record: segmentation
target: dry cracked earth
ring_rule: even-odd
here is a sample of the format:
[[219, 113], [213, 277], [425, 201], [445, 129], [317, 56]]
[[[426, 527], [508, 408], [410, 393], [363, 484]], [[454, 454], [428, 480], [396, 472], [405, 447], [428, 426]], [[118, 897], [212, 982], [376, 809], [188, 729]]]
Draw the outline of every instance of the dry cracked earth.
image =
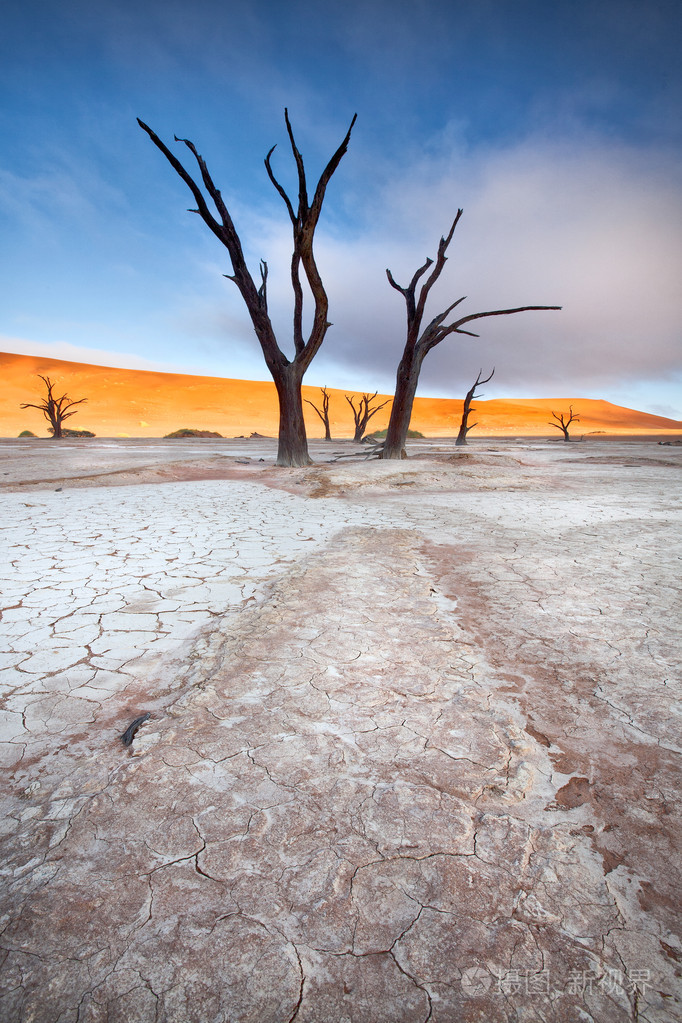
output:
[[[0, 1019], [8, 1023], [553, 1023], [671, 1022], [682, 1019], [679, 867], [681, 447], [641, 443], [488, 442], [478, 438], [462, 453], [446, 443], [422, 444], [404, 463], [326, 461], [338, 447], [318, 443], [309, 469], [276, 469], [273, 442], [2, 442], [2, 730], [3, 798]], [[128, 725], [146, 714], [129, 747], [119, 738]]]

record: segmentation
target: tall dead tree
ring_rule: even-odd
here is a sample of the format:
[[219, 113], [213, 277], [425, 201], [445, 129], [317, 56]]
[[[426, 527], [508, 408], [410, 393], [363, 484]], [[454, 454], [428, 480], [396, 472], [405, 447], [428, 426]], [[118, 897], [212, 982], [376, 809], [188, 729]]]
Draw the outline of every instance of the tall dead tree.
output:
[[552, 411], [551, 414], [557, 422], [547, 424], [562, 431], [564, 435], [563, 440], [568, 443], [570, 440], [568, 429], [569, 425], [575, 421], [579, 421], [579, 415], [573, 413], [572, 406], [569, 406], [568, 418], [566, 420], [563, 412], [558, 415]]
[[[290, 360], [279, 347], [268, 311], [267, 298], [268, 265], [263, 259], [260, 263], [260, 286], [256, 286], [245, 260], [240, 239], [220, 192], [212, 180], [205, 162], [190, 140], [174, 138], [184, 143], [196, 159], [205, 191], [213, 202], [218, 218], [210, 209], [203, 191], [181, 163], [151, 129], [138, 118], [140, 125], [192, 192], [197, 205], [191, 212], [197, 213], [230, 254], [233, 275], [224, 275], [235, 283], [245, 303], [268, 368], [276, 386], [280, 408], [277, 465], [297, 466], [310, 464], [303, 413], [301, 387], [304, 374], [322, 344], [328, 328], [328, 300], [313, 253], [313, 241], [328, 183], [347, 150], [356, 115], [352, 120], [345, 137], [323, 171], [310, 202], [303, 159], [296, 145], [286, 108], [285, 123], [298, 177], [298, 201], [296, 207], [274, 175], [271, 164], [274, 145], [265, 158], [265, 167], [272, 184], [283, 199], [293, 227], [293, 249], [290, 272], [294, 298], [293, 331], [294, 358]], [[306, 339], [303, 329], [303, 293], [301, 266], [311, 293], [314, 306], [311, 328]]]
[[45, 384], [47, 391], [46, 397], [40, 404], [24, 403], [20, 405], [20, 409], [33, 408], [40, 410], [50, 424], [49, 428], [53, 439], [61, 439], [63, 435], [62, 425], [64, 420], [74, 415], [78, 411], [74, 406], [87, 402], [87, 398], [72, 400], [65, 394], [58, 398], [54, 397], [52, 382], [48, 376], [37, 375]]
[[455, 443], [456, 446], [462, 446], [467, 444], [467, 435], [469, 431], [475, 427], [477, 423], [468, 424], [468, 420], [470, 413], [477, 410], [471, 407], [472, 400], [476, 397], [475, 391], [477, 387], [490, 381], [495, 373], [494, 367], [491, 373], [486, 379], [481, 380], [482, 369], [480, 369], [477, 378], [473, 385], [467, 393], [464, 400], [463, 411], [460, 427]]
[[354, 442], [361, 442], [364, 436], [369, 420], [380, 410], [390, 403], [390, 399], [372, 408], [371, 403], [377, 396], [378, 391], [371, 395], [364, 393], [360, 399], [358, 408], [356, 409], [352, 396], [345, 396], [352, 409], [355, 425]]
[[[446, 263], [446, 253], [463, 211], [459, 209], [447, 237], [441, 238], [435, 263], [430, 257], [414, 274], [410, 282], [405, 288], [395, 282], [390, 270], [386, 270], [390, 285], [404, 296], [407, 310], [407, 332], [404, 350], [397, 370], [396, 389], [385, 443], [382, 455], [383, 459], [397, 459], [405, 456], [405, 442], [411, 417], [413, 404], [423, 360], [429, 352], [451, 334], [462, 334], [474, 337], [480, 336], [462, 329], [463, 325], [473, 320], [486, 317], [505, 315], [534, 310], [559, 310], [560, 306], [528, 306], [469, 314], [449, 324], [444, 323], [450, 314], [466, 297], [459, 298], [429, 322], [422, 331], [422, 324], [429, 292], [439, 277]], [[421, 287], [417, 297], [417, 286], [420, 280], [432, 266], [431, 272]]]
[[307, 399], [305, 400], [314, 410], [322, 421], [325, 429], [325, 441], [332, 441], [330, 429], [329, 412], [330, 396], [327, 391], [326, 387], [320, 388], [322, 395], [322, 409], [318, 408], [313, 402]]

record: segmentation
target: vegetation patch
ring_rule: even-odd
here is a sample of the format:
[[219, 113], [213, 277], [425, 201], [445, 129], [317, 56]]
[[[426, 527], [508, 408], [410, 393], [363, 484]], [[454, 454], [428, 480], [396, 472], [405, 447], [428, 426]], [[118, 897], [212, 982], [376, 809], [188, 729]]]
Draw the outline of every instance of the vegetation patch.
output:
[[196, 437], [201, 438], [222, 438], [221, 434], [216, 432], [196, 429], [182, 428], [166, 435], [164, 439]]
[[[407, 438], [416, 439], [424, 439], [424, 435], [420, 432], [412, 429], [408, 429], [406, 434]], [[387, 434], [387, 428], [382, 430], [373, 432], [371, 436], [379, 439], [386, 438]]]

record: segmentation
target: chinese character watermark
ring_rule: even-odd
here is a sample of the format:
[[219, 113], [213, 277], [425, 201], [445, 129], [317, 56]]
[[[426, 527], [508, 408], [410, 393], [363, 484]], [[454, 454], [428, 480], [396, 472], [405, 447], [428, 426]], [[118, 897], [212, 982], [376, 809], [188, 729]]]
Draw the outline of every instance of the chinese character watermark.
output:
[[462, 972], [461, 983], [463, 992], [469, 997], [480, 997], [488, 992], [492, 984], [492, 977], [490, 973], [482, 967], [473, 966], [466, 969]]
[[608, 968], [604, 973], [591, 969], [570, 971], [567, 979], [559, 986], [551, 987], [549, 969], [529, 970], [512, 969], [501, 972], [490, 964], [486, 966], [470, 966], [462, 972], [461, 983], [463, 993], [469, 997], [481, 997], [489, 994], [496, 995], [529, 997], [563, 993], [585, 999], [599, 992], [610, 994], [623, 993], [645, 995], [647, 987], [652, 986], [651, 971], [645, 968], [626, 971]]

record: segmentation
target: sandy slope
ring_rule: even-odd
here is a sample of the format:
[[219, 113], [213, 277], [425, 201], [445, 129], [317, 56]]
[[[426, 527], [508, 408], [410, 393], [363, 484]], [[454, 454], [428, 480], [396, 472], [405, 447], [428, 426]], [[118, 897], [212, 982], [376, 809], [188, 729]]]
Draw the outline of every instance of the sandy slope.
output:
[[[67, 425], [91, 430], [99, 436], [159, 437], [182, 427], [211, 430], [228, 437], [256, 432], [267, 435], [277, 435], [278, 413], [274, 384], [264, 381], [249, 381], [110, 368], [0, 352], [0, 436], [15, 437], [26, 428], [43, 437], [47, 433], [45, 420], [37, 410], [19, 410], [22, 402], [37, 402], [42, 386], [35, 374], [47, 375], [72, 398], [88, 397], [88, 401]], [[476, 401], [477, 434], [560, 436], [548, 424], [551, 410], [567, 412], [570, 404], [581, 415], [574, 436], [602, 430], [611, 434], [652, 434], [682, 431], [682, 423], [590, 399], [544, 399]], [[462, 402], [457, 400], [416, 398], [412, 426], [427, 436], [444, 436], [456, 433], [461, 416]], [[352, 436], [352, 415], [343, 391], [330, 388], [332, 433], [336, 437]], [[309, 436], [323, 436], [320, 420], [309, 405], [305, 406]], [[385, 428], [390, 406], [373, 417], [372, 428]], [[304, 386], [304, 397], [319, 404], [320, 389]]]

